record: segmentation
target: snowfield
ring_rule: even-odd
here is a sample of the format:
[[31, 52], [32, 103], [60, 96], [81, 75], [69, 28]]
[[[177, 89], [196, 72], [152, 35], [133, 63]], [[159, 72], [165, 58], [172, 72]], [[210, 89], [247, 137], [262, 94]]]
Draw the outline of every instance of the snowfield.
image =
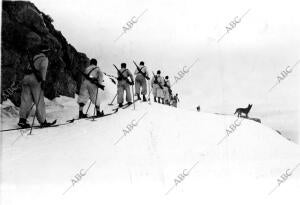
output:
[[[216, 204], [299, 204], [300, 176], [300, 146], [287, 140], [272, 129], [256, 122], [231, 116], [189, 111], [161, 105], [137, 102], [134, 111], [133, 106], [126, 109], [120, 109], [116, 114], [92, 121], [84, 119], [73, 123], [54, 128], [34, 129], [32, 135], [27, 135], [20, 131], [2, 132], [1, 179], [1, 203], [7, 205], [17, 205], [28, 204], [33, 205], [49, 204], [53, 205], [98, 204]], [[61, 97], [47, 102], [47, 119], [56, 119], [61, 123], [78, 115], [78, 106], [75, 99], [65, 97]], [[6, 102], [2, 106], [2, 129], [16, 126], [18, 119], [18, 109]], [[107, 105], [108, 100], [115, 96], [111, 94], [104, 98], [103, 104]], [[104, 112], [110, 112], [111, 107], [103, 106]], [[235, 130], [229, 127], [236, 122]], [[94, 111], [91, 105], [90, 114]]]

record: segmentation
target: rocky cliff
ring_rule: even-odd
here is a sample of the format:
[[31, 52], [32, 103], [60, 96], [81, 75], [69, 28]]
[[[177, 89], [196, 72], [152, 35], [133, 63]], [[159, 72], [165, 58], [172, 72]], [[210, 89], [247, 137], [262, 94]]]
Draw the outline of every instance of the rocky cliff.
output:
[[48, 68], [45, 95], [47, 98], [52, 99], [60, 95], [73, 97], [78, 90], [81, 79], [81, 76], [78, 70], [88, 65], [89, 60], [85, 54], [77, 51], [64, 37], [61, 32], [56, 30], [52, 24], [53, 20], [50, 16], [42, 12], [31, 2], [17, 1], [4, 1], [2, 4], [2, 30], [1, 63], [1, 102], [9, 98], [15, 104], [20, 105], [21, 81], [24, 75], [22, 71], [28, 63], [26, 52], [28, 48], [41, 43], [47, 44], [51, 48], [51, 52], [49, 56], [49, 66]]

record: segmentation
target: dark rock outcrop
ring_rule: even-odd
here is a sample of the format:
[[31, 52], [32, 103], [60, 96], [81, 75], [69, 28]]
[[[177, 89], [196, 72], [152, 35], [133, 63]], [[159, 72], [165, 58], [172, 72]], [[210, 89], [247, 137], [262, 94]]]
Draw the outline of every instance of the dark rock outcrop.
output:
[[241, 116], [243, 118], [255, 121], [256, 122], [261, 123], [261, 119], [257, 118], [253, 118], [249, 117]]
[[248, 118], [251, 120], [255, 121], [259, 123], [261, 123], [261, 120], [258, 118]]
[[30, 2], [18, 1], [3, 1], [2, 6], [2, 23], [1, 70], [2, 81], [1, 90], [1, 102], [8, 98], [16, 105], [20, 105], [21, 81], [24, 75], [23, 70], [28, 63], [27, 56], [27, 49], [41, 43], [49, 45], [51, 49], [49, 56], [49, 65], [47, 74], [47, 78], [45, 94], [47, 98], [52, 99], [60, 95], [73, 97], [78, 90], [81, 80], [81, 76], [78, 70], [83, 68], [88, 65], [89, 60], [84, 53], [77, 52], [75, 48], [69, 44], [60, 31], [57, 31], [52, 24], [53, 20], [50, 16], [43, 13]]

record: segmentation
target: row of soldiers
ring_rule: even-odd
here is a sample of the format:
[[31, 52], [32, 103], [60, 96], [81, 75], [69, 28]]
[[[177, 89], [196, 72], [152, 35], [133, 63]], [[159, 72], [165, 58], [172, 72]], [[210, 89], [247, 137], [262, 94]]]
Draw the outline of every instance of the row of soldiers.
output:
[[[31, 126], [26, 122], [30, 112], [34, 104], [36, 105], [36, 113], [37, 119], [41, 126], [44, 127], [51, 126], [51, 123], [47, 122], [45, 109], [44, 94], [46, 75], [49, 63], [48, 56], [50, 50], [46, 45], [41, 45], [28, 50], [28, 58], [29, 64], [24, 70], [24, 77], [22, 81], [22, 87], [20, 113], [20, 117], [18, 125], [23, 128], [27, 128]], [[148, 94], [148, 99], [150, 98], [150, 94], [152, 91], [154, 97], [154, 101], [160, 103], [170, 105], [177, 107], [177, 102], [179, 102], [178, 95], [173, 96], [168, 75], [164, 79], [161, 75], [161, 71], [157, 71], [156, 76], [153, 72], [153, 77], [151, 81], [147, 67], [144, 64], [144, 62], [140, 62], [139, 66], [134, 62], [136, 66], [135, 73], [134, 71], [135, 79], [130, 71], [126, 67], [126, 63], [121, 63], [121, 69], [119, 69], [114, 65], [118, 72], [118, 77], [115, 78], [118, 80], [117, 89], [117, 100], [119, 108], [123, 106], [124, 98], [124, 91], [126, 94], [126, 100], [129, 105], [133, 103], [132, 96], [130, 90], [131, 85], [133, 94], [133, 85], [135, 85], [135, 94], [138, 100], [147, 101], [147, 81], [151, 87]], [[103, 111], [100, 111], [100, 100], [98, 96], [98, 92], [99, 88], [104, 90], [103, 77], [104, 74], [98, 66], [96, 59], [91, 59], [90, 64], [84, 71], [80, 71], [84, 78], [81, 84], [77, 101], [79, 105], [79, 118], [86, 118], [87, 114], [82, 111], [89, 99], [95, 106], [96, 116], [100, 117], [104, 115]]]
[[[126, 63], [121, 63], [121, 68], [118, 72], [118, 89], [117, 94], [119, 107], [123, 107], [124, 93], [125, 91], [126, 95], [126, 100], [128, 104], [132, 104], [132, 99], [130, 89], [130, 85], [135, 85], [135, 95], [137, 96], [137, 100], [141, 100], [146, 102], [147, 100], [146, 96], [148, 91], [148, 97], [152, 91], [154, 98], [154, 102], [170, 105], [177, 107], [178, 97], [178, 93], [173, 97], [170, 83], [168, 75], [164, 79], [161, 75], [161, 71], [158, 69], [156, 76], [153, 72], [153, 76], [151, 80], [150, 79], [148, 69], [142, 60], [139, 65], [139, 66], [134, 62], [136, 66], [135, 74], [135, 80], [130, 70], [126, 68]], [[152, 88], [148, 90], [147, 87], [151, 87], [147, 85], [150, 84]], [[131, 81], [127, 81], [129, 77]], [[141, 98], [142, 95], [142, 99]]]

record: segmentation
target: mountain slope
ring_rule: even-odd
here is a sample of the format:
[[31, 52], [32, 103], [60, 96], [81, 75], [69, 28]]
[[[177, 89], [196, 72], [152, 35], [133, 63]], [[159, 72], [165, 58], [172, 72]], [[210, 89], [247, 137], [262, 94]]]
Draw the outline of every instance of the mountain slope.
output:
[[[135, 111], [132, 107], [125, 110], [121, 109], [117, 114], [92, 122], [88, 120], [82, 120], [69, 125], [59, 127], [32, 131], [33, 135], [20, 137], [15, 143], [16, 138], [21, 134], [17, 131], [3, 134], [1, 169], [2, 181], [2, 204], [9, 204], [156, 204], [216, 204], [221, 202], [227, 204], [258, 204], [277, 204], [282, 200], [295, 202], [297, 198], [296, 194], [300, 187], [300, 168], [296, 169], [290, 177], [269, 196], [269, 192], [278, 184], [277, 180], [286, 170], [296, 167], [300, 162], [300, 146], [286, 140], [275, 131], [263, 125], [249, 120], [237, 121], [235, 117], [188, 111], [156, 104], [150, 104], [137, 102]], [[53, 103], [48, 102], [49, 116], [55, 117], [62, 121], [72, 118], [78, 110], [75, 100], [62, 96]], [[230, 125], [235, 122], [240, 125], [227, 136]], [[80, 171], [83, 175], [76, 183], [71, 181]], [[128, 124], [137, 123], [130, 131], [125, 131]], [[181, 173], [189, 174], [181, 181], [177, 177]], [[108, 110], [109, 106], [102, 109]]]

